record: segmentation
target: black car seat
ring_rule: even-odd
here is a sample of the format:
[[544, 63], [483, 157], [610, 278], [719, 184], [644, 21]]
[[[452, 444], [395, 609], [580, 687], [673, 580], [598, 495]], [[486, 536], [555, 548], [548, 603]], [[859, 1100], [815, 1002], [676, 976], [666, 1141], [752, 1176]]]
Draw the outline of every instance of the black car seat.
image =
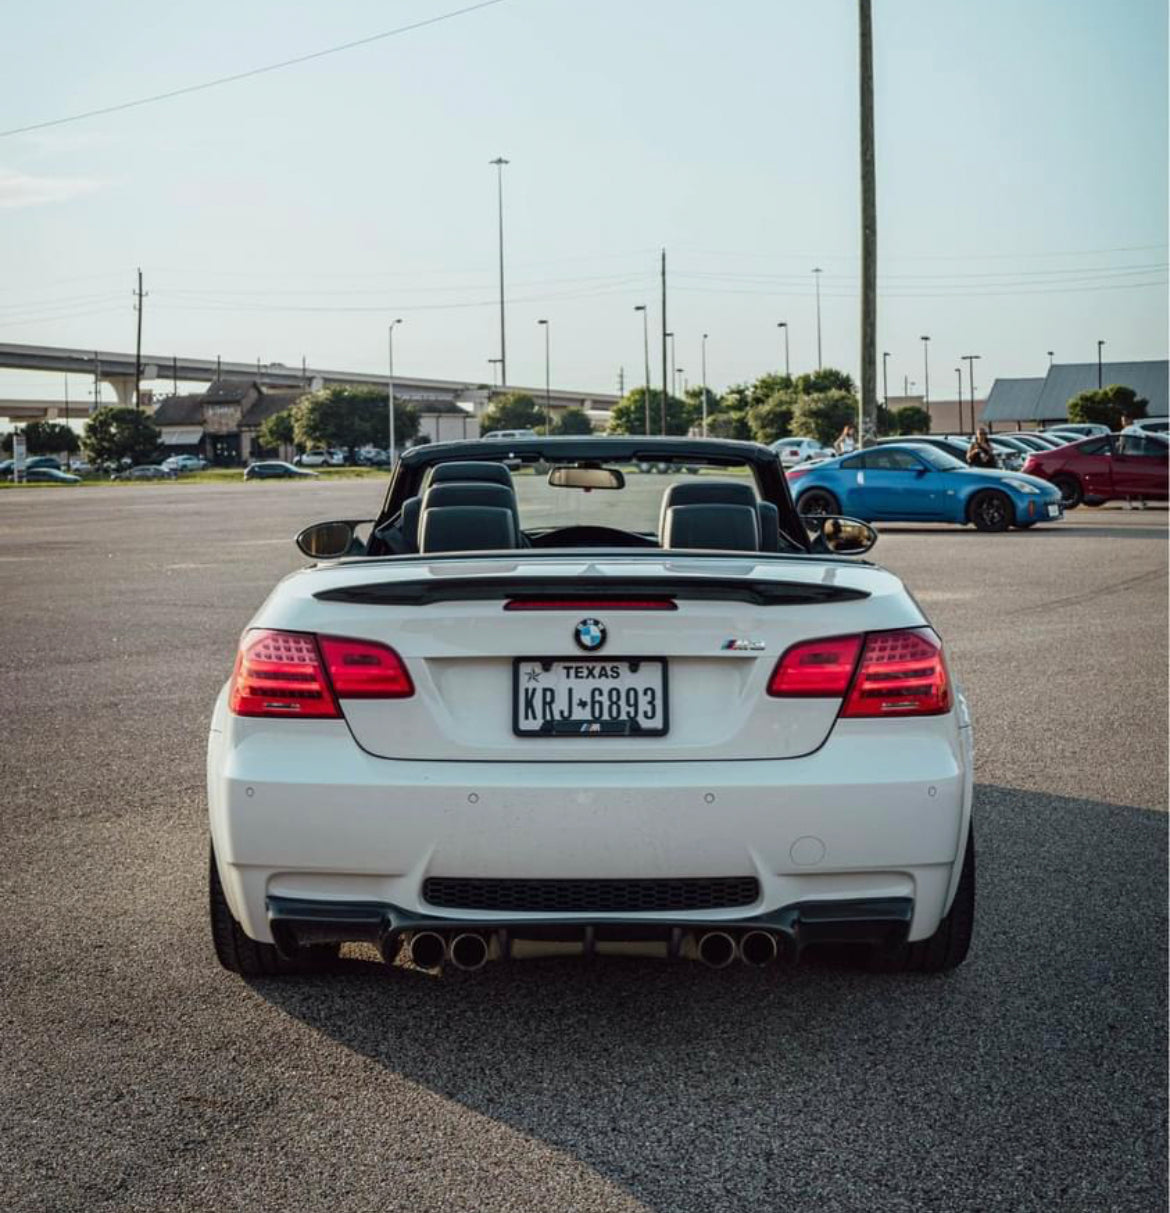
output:
[[754, 505], [712, 503], [672, 506], [667, 509], [661, 540], [662, 547], [670, 549], [693, 548], [755, 552], [759, 550], [759, 515]]
[[451, 481], [434, 484], [425, 491], [422, 498], [422, 510], [455, 506], [486, 506], [511, 510], [514, 516], [517, 531], [519, 531], [519, 518], [515, 493], [512, 488], [498, 483], [482, 481]]
[[759, 516], [760, 532], [760, 541], [759, 550], [766, 552], [780, 552], [782, 548], [780, 536], [779, 508], [771, 502], [759, 500], [756, 507]]
[[485, 481], [502, 485], [511, 489], [513, 485], [511, 474], [503, 463], [484, 461], [459, 461], [436, 465], [427, 484], [434, 485], [451, 482]]
[[711, 480], [700, 479], [675, 483], [667, 487], [661, 501], [659, 520], [659, 535], [663, 536], [667, 511], [673, 507], [707, 504], [741, 505], [755, 509], [757, 498], [752, 485], [745, 481]]
[[451, 505], [422, 509], [419, 531], [419, 551], [423, 554], [460, 551], [513, 549], [518, 546], [518, 536], [513, 512], [507, 508], [473, 505]]

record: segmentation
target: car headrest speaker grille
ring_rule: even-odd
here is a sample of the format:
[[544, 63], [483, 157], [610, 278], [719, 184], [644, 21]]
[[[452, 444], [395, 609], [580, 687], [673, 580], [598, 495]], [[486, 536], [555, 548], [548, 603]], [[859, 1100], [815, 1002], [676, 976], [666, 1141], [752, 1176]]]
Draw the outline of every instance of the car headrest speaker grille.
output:
[[419, 533], [419, 549], [420, 553], [513, 549], [518, 546], [518, 535], [514, 515], [510, 509], [469, 505], [422, 509]]
[[708, 504], [676, 506], [668, 508], [662, 538], [662, 546], [666, 548], [696, 548], [718, 550], [759, 551], [759, 517], [755, 508], [744, 505], [714, 503]]
[[460, 461], [437, 465], [430, 478], [431, 485], [456, 481], [485, 481], [512, 488], [512, 479], [507, 467], [503, 463], [484, 461]]

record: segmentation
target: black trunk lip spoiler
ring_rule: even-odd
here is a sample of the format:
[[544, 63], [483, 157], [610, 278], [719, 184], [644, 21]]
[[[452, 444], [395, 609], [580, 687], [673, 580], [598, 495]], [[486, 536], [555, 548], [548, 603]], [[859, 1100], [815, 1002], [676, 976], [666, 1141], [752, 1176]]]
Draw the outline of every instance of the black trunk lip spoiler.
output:
[[444, 602], [526, 600], [604, 598], [615, 602], [624, 596], [631, 599], [655, 597], [697, 601], [738, 602], [757, 606], [808, 605], [868, 599], [871, 592], [856, 587], [761, 578], [673, 577], [610, 577], [588, 578], [569, 576], [480, 576], [461, 578], [375, 582], [329, 588], [318, 591], [312, 596], [319, 601], [358, 604], [427, 606]]

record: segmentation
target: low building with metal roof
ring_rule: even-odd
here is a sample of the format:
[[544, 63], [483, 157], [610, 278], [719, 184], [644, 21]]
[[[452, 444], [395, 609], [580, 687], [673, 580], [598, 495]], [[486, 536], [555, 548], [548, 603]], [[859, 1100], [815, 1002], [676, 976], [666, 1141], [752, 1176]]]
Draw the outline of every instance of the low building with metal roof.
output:
[[1117, 384], [1129, 387], [1140, 397], [1148, 401], [1147, 416], [1167, 416], [1170, 409], [1170, 363], [1165, 359], [1126, 362], [1104, 362], [1099, 368], [1096, 362], [1052, 365], [1045, 378], [996, 379], [982, 415], [984, 423], [1027, 425], [1053, 424], [1068, 420], [1068, 403], [1081, 392]]

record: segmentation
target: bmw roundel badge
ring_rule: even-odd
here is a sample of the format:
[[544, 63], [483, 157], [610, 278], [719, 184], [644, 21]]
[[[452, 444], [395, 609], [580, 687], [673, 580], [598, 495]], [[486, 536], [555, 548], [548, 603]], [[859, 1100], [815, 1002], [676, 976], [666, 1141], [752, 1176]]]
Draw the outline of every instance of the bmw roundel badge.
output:
[[577, 623], [574, 630], [574, 637], [577, 644], [580, 648], [588, 652], [598, 651], [606, 641], [607, 632], [604, 624], [595, 618], [586, 618]]

